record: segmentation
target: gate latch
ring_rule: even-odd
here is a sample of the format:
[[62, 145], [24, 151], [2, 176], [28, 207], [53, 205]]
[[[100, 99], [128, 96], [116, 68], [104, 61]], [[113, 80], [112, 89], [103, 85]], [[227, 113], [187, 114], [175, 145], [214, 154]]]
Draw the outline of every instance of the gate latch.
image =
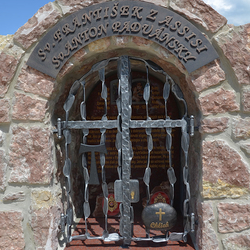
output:
[[[129, 181], [130, 197], [130, 201], [131, 203], [135, 203], [139, 202], [140, 198], [139, 193], [139, 181], [136, 179], [132, 179]], [[123, 202], [123, 195], [122, 184], [122, 180], [116, 180], [114, 184], [114, 188], [115, 200], [118, 202]]]

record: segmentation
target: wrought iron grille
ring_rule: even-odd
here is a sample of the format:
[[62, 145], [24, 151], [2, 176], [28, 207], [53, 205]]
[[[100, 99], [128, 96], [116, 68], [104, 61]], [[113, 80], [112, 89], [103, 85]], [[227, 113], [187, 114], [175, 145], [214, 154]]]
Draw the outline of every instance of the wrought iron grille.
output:
[[[74, 82], [71, 88], [67, 99], [63, 107], [66, 114], [66, 118], [64, 122], [59, 118], [57, 124], [57, 134], [60, 139], [63, 134], [65, 141], [65, 163], [63, 169], [63, 173], [66, 179], [67, 203], [67, 208], [66, 213], [61, 215], [61, 230], [67, 234], [67, 242], [74, 240], [100, 239], [106, 241], [118, 241], [123, 240], [123, 245], [130, 245], [131, 241], [146, 241], [161, 242], [187, 240], [187, 233], [194, 233], [194, 214], [190, 210], [190, 193], [188, 160], [189, 138], [193, 135], [194, 129], [194, 119], [192, 115], [189, 119], [187, 113], [187, 106], [180, 88], [164, 70], [152, 62], [138, 58], [125, 56], [104, 60], [94, 65], [89, 72], [80, 79]], [[173, 206], [174, 196], [174, 187], [176, 180], [175, 172], [172, 166], [172, 157], [171, 153], [172, 139], [172, 129], [177, 127], [181, 128], [181, 146], [184, 155], [183, 178], [186, 193], [183, 204], [184, 232], [168, 232], [160, 236], [150, 237], [149, 228], [146, 228], [146, 236], [143, 238], [133, 237], [133, 222], [134, 212], [131, 203], [138, 202], [138, 185], [137, 180], [131, 180], [131, 161], [133, 157], [133, 150], [130, 138], [130, 129], [135, 128], [144, 128], [147, 136], [147, 147], [148, 153], [143, 180], [146, 186], [147, 202], [147, 206], [149, 205], [150, 193], [150, 177], [151, 173], [150, 162], [150, 154], [153, 148], [153, 141], [151, 133], [153, 128], [164, 128], [166, 131], [166, 150], [169, 155], [169, 163], [167, 174], [170, 185], [170, 192], [171, 206]], [[73, 205], [70, 198], [71, 190], [71, 161], [69, 157], [69, 145], [71, 142], [71, 130], [82, 130], [82, 142], [79, 153], [82, 158], [82, 164], [84, 175], [84, 202], [83, 207], [85, 223], [85, 233], [81, 235], [72, 236], [71, 229], [73, 221]], [[106, 182], [105, 167], [105, 157], [106, 149], [105, 145], [106, 131], [113, 128], [117, 129], [115, 145], [117, 150], [118, 158], [118, 165], [117, 169], [119, 178], [115, 183], [115, 199], [120, 202], [120, 226], [119, 233], [108, 233], [108, 187]], [[99, 236], [90, 236], [88, 229], [88, 219], [91, 213], [89, 202], [89, 184], [99, 184], [95, 161], [94, 152], [100, 152], [101, 178], [101, 183], [104, 200], [103, 211], [105, 218], [103, 234]], [[143, 97], [146, 107], [146, 120], [132, 120], [131, 115], [132, 97], [130, 76], [131, 72], [130, 63], [131, 60], [139, 61], [145, 64], [147, 76], [147, 81], [144, 88]], [[92, 72], [98, 72], [102, 86], [101, 97], [104, 101], [103, 115], [101, 120], [87, 120], [86, 115], [86, 100], [85, 93], [86, 79]], [[149, 69], [165, 76], [165, 83], [162, 91], [165, 104], [165, 119], [152, 120], [149, 115], [148, 108], [150, 93]], [[111, 61], [117, 61], [117, 68], [119, 83], [116, 103], [118, 112], [117, 120], [108, 120], [107, 115], [107, 87], [105, 81], [105, 69]], [[184, 104], [184, 114], [182, 118], [177, 120], [171, 120], [168, 115], [167, 102], [171, 90], [177, 99]], [[69, 112], [75, 100], [75, 96], [81, 87], [83, 90], [83, 98], [80, 107], [82, 121], [69, 121]], [[90, 129], [99, 129], [101, 134], [100, 143], [97, 145], [87, 145], [87, 139]], [[91, 162], [90, 175], [87, 166], [86, 152], [92, 152]], [[130, 189], [134, 189], [133, 194]]]

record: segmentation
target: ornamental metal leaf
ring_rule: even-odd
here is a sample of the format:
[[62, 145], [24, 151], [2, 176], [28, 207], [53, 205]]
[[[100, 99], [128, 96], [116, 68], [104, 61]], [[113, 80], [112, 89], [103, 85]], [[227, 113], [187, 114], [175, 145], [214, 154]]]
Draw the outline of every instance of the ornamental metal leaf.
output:
[[189, 134], [185, 132], [182, 133], [181, 144], [182, 148], [185, 153], [189, 152], [188, 151], [189, 145]]
[[83, 208], [84, 212], [85, 219], [89, 217], [91, 212], [90, 210], [90, 206], [88, 201], [85, 201], [84, 204]]
[[81, 102], [80, 109], [81, 116], [83, 120], [86, 120], [86, 103], [85, 102]]
[[173, 167], [170, 167], [167, 171], [169, 181], [171, 185], [175, 184], [176, 182], [176, 178], [175, 173]]
[[65, 138], [66, 144], [70, 144], [71, 142], [71, 135], [70, 131], [66, 129], [66, 130], [63, 131], [63, 134]]
[[163, 97], [165, 101], [168, 99], [170, 92], [170, 84], [168, 83], [168, 79], [167, 77], [165, 84], [164, 83], [163, 93]]
[[108, 187], [107, 183], [103, 183], [102, 186], [103, 193], [104, 197], [108, 197]]
[[145, 169], [145, 173], [143, 179], [143, 180], [146, 186], [148, 186], [150, 182], [151, 170], [151, 168], [147, 168]]
[[76, 95], [79, 88], [81, 84], [77, 79], [73, 84], [71, 88], [69, 93], [75, 96]]
[[67, 224], [70, 225], [72, 224], [73, 220], [73, 210], [70, 206], [70, 208], [68, 208], [66, 213], [67, 217]]
[[88, 183], [89, 179], [89, 175], [88, 170], [85, 166], [83, 169], [84, 175], [84, 179], [85, 183]]
[[149, 82], [147, 82], [144, 88], [143, 97], [146, 103], [149, 101], [150, 95], [150, 86]]
[[93, 66], [91, 70], [93, 72], [98, 71], [103, 68], [104, 68], [108, 65], [109, 61], [110, 60], [104, 60], [100, 62], [99, 62], [94, 65]]
[[107, 99], [107, 87], [105, 83], [103, 82], [102, 86], [102, 90], [101, 95], [102, 99], [105, 99], [103, 100]]
[[70, 177], [71, 167], [71, 162], [69, 158], [67, 158], [64, 165], [63, 169], [63, 173], [65, 177]]
[[153, 140], [151, 135], [148, 135], [147, 138], [148, 147], [148, 151], [152, 151], [153, 147]]
[[67, 112], [71, 109], [71, 108], [74, 102], [75, 98], [75, 96], [71, 94], [70, 94], [67, 99], [63, 107], [66, 113]]
[[99, 77], [100, 81], [104, 82], [105, 80], [105, 68], [101, 68], [99, 71]]
[[103, 212], [105, 216], [108, 212], [108, 198], [106, 197], [105, 196], [103, 200], [104, 201], [103, 208]]
[[103, 166], [105, 165], [105, 154], [104, 153], [100, 153], [100, 165]]

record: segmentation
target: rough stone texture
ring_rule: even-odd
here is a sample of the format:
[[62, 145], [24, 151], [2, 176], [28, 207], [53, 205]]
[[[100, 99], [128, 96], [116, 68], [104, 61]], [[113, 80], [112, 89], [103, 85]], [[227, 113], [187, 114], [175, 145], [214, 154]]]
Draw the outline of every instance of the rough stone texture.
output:
[[5, 133], [4, 132], [0, 130], [0, 146], [2, 146], [5, 139]]
[[77, 0], [57, 0], [58, 3], [62, 9], [63, 13], [63, 14], [67, 14], [72, 13], [90, 5], [103, 2], [107, 2], [104, 0], [91, 0], [87, 1]]
[[3, 203], [4, 202], [6, 203], [19, 201], [20, 202], [25, 200], [25, 193], [22, 191], [15, 193], [11, 193], [4, 195], [3, 199]]
[[12, 41], [13, 37], [13, 35], [0, 35], [0, 51], [2, 51], [5, 47], [7, 45]]
[[0, 212], [0, 249], [3, 250], [24, 250], [25, 246], [23, 230], [22, 223], [23, 217], [21, 212], [13, 211], [2, 211], [4, 212]]
[[213, 211], [212, 204], [210, 203], [206, 203], [202, 202], [204, 203], [199, 203], [197, 207], [197, 211], [199, 218], [197, 237], [198, 237], [197, 241], [199, 246], [199, 249], [204, 250], [210, 249], [219, 250], [219, 245], [216, 233], [212, 226], [213, 221], [214, 223], [215, 217]]
[[13, 103], [13, 110], [12, 117], [13, 119], [22, 120], [42, 121], [45, 117], [46, 111], [47, 101], [35, 99], [30, 97], [31, 96], [24, 95], [26, 94], [15, 93], [15, 95]]
[[180, 14], [185, 16], [187, 19], [195, 22], [201, 25], [207, 30], [213, 32], [211, 33], [215, 33], [227, 23], [227, 19], [214, 10], [212, 7], [204, 3], [203, 1], [199, 0], [188, 0], [190, 1], [182, 0], [172, 0], [170, 3], [170, 7], [175, 11]]
[[36, 127], [31, 127], [27, 128], [19, 126], [15, 126], [12, 130], [12, 137], [10, 147], [10, 151], [9, 155], [10, 159], [10, 168], [11, 170], [9, 182], [14, 183], [44, 184], [49, 184], [51, 180], [52, 176], [53, 167], [52, 160], [52, 151], [50, 137], [50, 131], [47, 129], [43, 129]]
[[233, 136], [238, 139], [249, 139], [250, 137], [250, 117], [249, 119], [248, 117], [243, 119], [241, 118], [233, 119], [233, 129], [232, 127]]
[[226, 203], [219, 203], [218, 206], [218, 229], [220, 233], [228, 233], [237, 232], [250, 228], [250, 204], [227, 203]]
[[229, 118], [227, 117], [217, 117], [215, 118], [207, 118], [203, 119], [201, 123], [201, 127], [200, 132], [203, 133], [217, 133], [225, 131], [228, 128], [229, 124]]
[[243, 196], [249, 195], [249, 189], [246, 187], [240, 187], [233, 185], [229, 184], [218, 179], [217, 183], [212, 183], [208, 181], [203, 181], [202, 186], [202, 195], [204, 199], [213, 199], [232, 198], [239, 198]]
[[239, 84], [250, 84], [250, 73], [249, 69], [250, 53], [250, 43], [249, 39], [250, 33], [250, 24], [247, 24], [243, 26], [235, 27], [231, 28], [225, 32], [221, 33], [220, 35], [215, 38], [219, 45], [223, 51], [225, 56], [229, 60], [238, 80]]
[[33, 235], [35, 243], [36, 249], [42, 250], [49, 249], [57, 249], [58, 240], [57, 236], [58, 232], [58, 228], [60, 216], [60, 210], [57, 204], [58, 201], [56, 197], [54, 197], [50, 191], [33, 191], [32, 194], [31, 206], [30, 211], [31, 211], [30, 222], [31, 227], [33, 231]]
[[234, 91], [228, 90], [226, 90], [223, 88], [218, 89], [218, 90], [199, 98], [199, 103], [203, 114], [206, 115], [218, 113], [223, 113], [228, 112], [239, 111], [240, 107], [236, 100], [236, 95]]
[[203, 154], [202, 158], [203, 164], [203, 181], [207, 181], [211, 183], [216, 183], [220, 180], [221, 181], [237, 187], [249, 188], [250, 180], [249, 172], [248, 167], [243, 161], [240, 155], [223, 140], [216, 140], [212, 141], [203, 141]]
[[243, 110], [246, 112], [250, 112], [250, 87], [246, 87], [248, 88], [243, 88], [242, 93], [242, 102]]
[[224, 72], [219, 65], [220, 64], [216, 61], [217, 62], [213, 62], [208, 65], [204, 66], [197, 70], [193, 73], [191, 75], [192, 84], [194, 85], [195, 89], [195, 91], [200, 92], [212, 86], [218, 85], [221, 81], [225, 80], [225, 74]]
[[2, 52], [0, 54], [0, 97], [4, 97], [8, 90], [11, 81], [14, 76], [16, 69], [17, 69], [18, 61], [15, 57], [11, 55], [7, 55], [6, 53]]
[[242, 149], [248, 154], [250, 154], [250, 141], [244, 141], [246, 142], [241, 142], [239, 143], [241, 148]]
[[10, 122], [10, 104], [9, 100], [5, 99], [1, 99], [0, 102], [0, 122], [2, 123], [6, 123]]
[[241, 234], [239, 235], [231, 236], [223, 240], [222, 239], [223, 246], [225, 250], [246, 250], [250, 249], [250, 235], [248, 234]]
[[93, 42], [88, 45], [90, 51], [93, 52], [98, 52], [105, 51], [110, 45], [110, 39], [108, 38], [104, 38]]
[[21, 90], [38, 95], [42, 97], [44, 97], [49, 98], [51, 95], [54, 89], [55, 83], [55, 79], [40, 72], [25, 65], [22, 69], [19, 75], [15, 88]]
[[14, 35], [14, 41], [20, 44], [24, 49], [28, 49], [33, 43], [37, 42], [40, 38], [46, 31], [48, 29], [57, 23], [57, 22], [61, 17], [62, 15], [52, 3], [48, 3], [39, 9], [37, 13], [31, 18], [29, 19], [27, 23], [17, 30], [17, 31]]
[[6, 187], [6, 174], [7, 166], [5, 157], [5, 153], [4, 150], [0, 150], [0, 191], [4, 191]]

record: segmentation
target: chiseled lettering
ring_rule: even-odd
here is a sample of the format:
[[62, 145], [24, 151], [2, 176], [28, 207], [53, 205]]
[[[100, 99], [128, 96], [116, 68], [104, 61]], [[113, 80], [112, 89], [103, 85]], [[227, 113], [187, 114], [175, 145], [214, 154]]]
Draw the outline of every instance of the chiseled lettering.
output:
[[150, 12], [150, 14], [145, 18], [150, 20], [152, 21], [155, 21], [156, 17], [156, 16], [158, 13], [158, 11], [153, 9], [151, 9]]
[[[71, 47], [73, 46], [69, 43], [69, 40], [65, 45], [65, 50], [66, 48], [67, 52], [62, 58], [63, 58], [62, 60], [64, 60], [64, 57], [65, 58], [69, 56], [72, 50], [73, 52], [74, 48], [75, 47]], [[60, 59], [59, 56], [58, 58]]]
[[87, 29], [81, 33], [81, 38], [83, 39], [84, 37], [85, 41], [85, 42], [89, 40], [89, 38], [88, 33], [89, 29]]
[[44, 51], [46, 51], [50, 52], [51, 48], [50, 49], [50, 44], [48, 43], [47, 42], [44, 48]]
[[62, 39], [62, 35], [60, 29], [58, 29], [54, 34], [54, 36], [53, 36], [56, 41], [58, 41], [58, 44]]
[[188, 50], [183, 44], [179, 44], [178, 46], [179, 47], [174, 50], [178, 55], [178, 56], [181, 60], [184, 56], [180, 55], [183, 53], [181, 52], [187, 52]]
[[82, 22], [84, 26], [87, 22], [91, 23], [91, 19], [92, 11], [89, 11], [89, 14], [85, 13], [82, 15]]
[[132, 9], [132, 17], [135, 17], [140, 20], [142, 19], [142, 16], [140, 16], [139, 12], [143, 10], [143, 7], [134, 6]]
[[156, 29], [154, 33], [149, 35], [150, 38], [155, 37], [156, 40], [160, 40], [160, 36], [164, 30], [166, 28], [163, 27], [159, 29]]
[[171, 32], [172, 31], [176, 31], [180, 26], [181, 28], [181, 22], [180, 21], [176, 21], [174, 24], [174, 27], [172, 24], [170, 27]]
[[73, 22], [74, 28], [79, 27], [77, 28], [81, 27], [82, 24], [80, 23], [77, 17], [76, 16], [73, 20]]
[[195, 62], [196, 58], [196, 57], [192, 55], [192, 53], [188, 51], [187, 53], [186, 51], [185, 57], [183, 59], [184, 62], [187, 62], [189, 60], [194, 60]]
[[183, 36], [187, 33], [189, 32], [190, 28], [188, 26], [184, 26], [182, 29], [182, 32], [180, 29], [177, 31], [178, 35]]
[[59, 61], [55, 55], [52, 59], [52, 63], [56, 65], [55, 66], [56, 69], [59, 68], [61, 63], [60, 60]]
[[131, 32], [136, 33], [138, 33], [141, 29], [141, 24], [139, 22], [135, 22], [131, 24]]
[[108, 14], [109, 7], [105, 7], [104, 10], [104, 18], [103, 16], [104, 19], [109, 17]]
[[115, 18], [117, 16], [118, 12], [118, 3], [114, 4], [114, 5], [112, 9], [112, 12], [110, 16], [113, 18]]
[[128, 32], [130, 31], [130, 21], [126, 21], [128, 22], [124, 22], [123, 27], [120, 31], [119, 29], [119, 33], [121, 33], [125, 31]]
[[62, 31], [66, 36], [70, 33], [72, 33], [76, 30], [72, 29], [74, 30], [70, 29], [70, 27], [68, 23], [67, 22], [64, 26], [63, 24]]
[[119, 32], [119, 28], [121, 27], [121, 22], [116, 22], [112, 24], [112, 29], [114, 33], [117, 32]]
[[196, 37], [196, 35], [193, 31], [191, 34], [192, 35], [190, 35], [186, 37], [185, 36], [185, 40], [189, 41], [191, 39]]
[[168, 43], [168, 47], [171, 49], [173, 49], [178, 45], [181, 43], [176, 39], [173, 40]]
[[200, 39], [196, 39], [195, 44], [192, 40], [190, 43], [190, 44], [193, 48], [197, 48], [195, 47], [202, 45], [202, 42], [204, 42]]
[[151, 33], [153, 29], [154, 26], [152, 24], [151, 27], [148, 31], [146, 30], [150, 27], [149, 26], [148, 24], [144, 24], [142, 27], [142, 31], [143, 35], [147, 35]]
[[197, 48], [196, 50], [198, 54], [199, 52], [199, 54], [203, 51], [207, 51], [208, 49], [206, 45], [205, 45], [201, 48]]
[[103, 24], [100, 24], [98, 27], [98, 32], [99, 30], [98, 35], [99, 36], [101, 36], [103, 32], [104, 34], [105, 32], [105, 36], [107, 34], [107, 30], [109, 23], [106, 23], [105, 26], [105, 28]]
[[165, 24], [166, 27], [169, 27], [170, 24], [173, 19], [173, 16], [166, 16], [164, 20], [163, 21], [159, 21], [159, 24]]
[[38, 52], [38, 56], [42, 58], [41, 59], [43, 62], [46, 58], [46, 53], [41, 49], [39, 49]]
[[129, 16], [129, 6], [122, 6], [120, 9], [120, 15], [123, 16]]
[[101, 19], [100, 13], [102, 9], [101, 6], [100, 8], [95, 10], [94, 12], [93, 10], [93, 16], [96, 20], [97, 21]]
[[78, 33], [78, 36], [73, 38], [72, 37], [72, 41], [73, 49], [77, 49], [78, 45], [78, 44], [82, 45], [81, 34], [82, 33]]
[[96, 37], [98, 32], [96, 27], [91, 27], [89, 30], [89, 35], [91, 38], [95, 38]]

